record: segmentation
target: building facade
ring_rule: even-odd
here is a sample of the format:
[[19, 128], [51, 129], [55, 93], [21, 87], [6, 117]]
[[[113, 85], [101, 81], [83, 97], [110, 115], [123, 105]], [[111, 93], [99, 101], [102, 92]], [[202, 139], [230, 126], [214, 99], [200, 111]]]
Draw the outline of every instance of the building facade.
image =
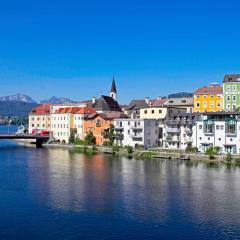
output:
[[202, 113], [207, 112], [218, 112], [223, 111], [223, 91], [222, 86], [221, 86], [218, 84], [210, 84], [212, 85], [207, 86], [197, 89], [194, 93], [194, 112]]
[[196, 123], [196, 128], [197, 136], [194, 144], [198, 149], [199, 151], [204, 152], [211, 146], [216, 147], [220, 147], [220, 151], [223, 153], [240, 154], [240, 114], [236, 113], [224, 112], [217, 114], [206, 114], [202, 115]]
[[194, 145], [194, 140], [196, 132], [195, 130], [196, 126], [196, 120], [198, 116], [198, 114], [190, 113], [181, 113], [179, 114], [171, 114], [167, 116], [163, 123], [163, 148], [170, 149], [180, 150], [184, 150], [188, 147], [193, 147]]
[[144, 148], [158, 147], [159, 133], [158, 120], [152, 119], [118, 119], [114, 121], [116, 138], [115, 136], [115, 143], [119, 145], [136, 147], [138, 145], [144, 146]]
[[239, 110], [240, 104], [240, 74], [234, 74], [230, 75], [225, 75], [224, 78], [223, 84], [224, 102], [224, 110], [229, 112]]
[[39, 106], [38, 106], [32, 110], [29, 114], [29, 129], [28, 129], [30, 134], [36, 134], [41, 132], [42, 131], [50, 131], [51, 117], [50, 118], [51, 106], [48, 104], [44, 104]]

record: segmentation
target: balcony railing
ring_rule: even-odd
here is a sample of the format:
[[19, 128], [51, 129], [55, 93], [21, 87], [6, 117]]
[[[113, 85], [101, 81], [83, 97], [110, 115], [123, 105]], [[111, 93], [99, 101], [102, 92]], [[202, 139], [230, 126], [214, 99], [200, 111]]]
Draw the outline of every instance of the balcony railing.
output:
[[166, 132], [171, 133], [180, 133], [180, 129], [178, 128], [166, 128]]
[[116, 134], [114, 138], [116, 139], [114, 140], [123, 140], [124, 139], [124, 135], [122, 134]]

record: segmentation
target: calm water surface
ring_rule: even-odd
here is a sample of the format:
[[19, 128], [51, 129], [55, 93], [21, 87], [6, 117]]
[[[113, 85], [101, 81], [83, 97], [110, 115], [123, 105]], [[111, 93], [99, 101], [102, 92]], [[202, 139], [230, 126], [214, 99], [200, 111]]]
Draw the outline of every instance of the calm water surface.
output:
[[61, 149], [42, 149], [28, 148], [9, 142], [0, 142], [0, 239], [145, 239], [240, 239], [240, 170], [223, 167], [211, 168], [204, 164], [190, 165], [183, 162], [156, 160], [138, 160], [100, 155], [88, 156], [71, 150]]

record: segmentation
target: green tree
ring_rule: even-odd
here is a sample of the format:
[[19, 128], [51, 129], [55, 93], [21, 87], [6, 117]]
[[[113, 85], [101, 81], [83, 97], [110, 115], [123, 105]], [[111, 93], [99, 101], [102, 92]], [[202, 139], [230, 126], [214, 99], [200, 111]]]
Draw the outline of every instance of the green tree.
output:
[[86, 135], [85, 140], [86, 144], [89, 145], [96, 145], [96, 137], [92, 134], [94, 133], [90, 132]]
[[212, 146], [208, 148], [205, 152], [206, 155], [208, 155], [210, 160], [214, 159], [214, 156], [218, 154], [219, 154], [220, 148], [221, 147], [214, 147]]
[[115, 137], [114, 130], [114, 125], [110, 124], [110, 125], [109, 129], [106, 130], [104, 134], [104, 138], [107, 142], [108, 140], [108, 145], [112, 146], [114, 142], [114, 135]]

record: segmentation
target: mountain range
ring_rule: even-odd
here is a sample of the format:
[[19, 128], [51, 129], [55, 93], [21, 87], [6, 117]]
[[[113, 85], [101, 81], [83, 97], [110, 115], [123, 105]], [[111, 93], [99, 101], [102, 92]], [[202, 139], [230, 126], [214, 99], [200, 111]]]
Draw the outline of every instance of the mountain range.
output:
[[27, 117], [30, 111], [40, 103], [41, 104], [63, 104], [71, 102], [73, 102], [70, 98], [56, 97], [54, 96], [49, 99], [43, 100], [42, 99], [39, 103], [30, 97], [24, 94], [17, 93], [16, 95], [4, 96], [0, 97], [0, 115], [5, 117], [8, 116], [13, 117], [11, 116], [23, 117]]

